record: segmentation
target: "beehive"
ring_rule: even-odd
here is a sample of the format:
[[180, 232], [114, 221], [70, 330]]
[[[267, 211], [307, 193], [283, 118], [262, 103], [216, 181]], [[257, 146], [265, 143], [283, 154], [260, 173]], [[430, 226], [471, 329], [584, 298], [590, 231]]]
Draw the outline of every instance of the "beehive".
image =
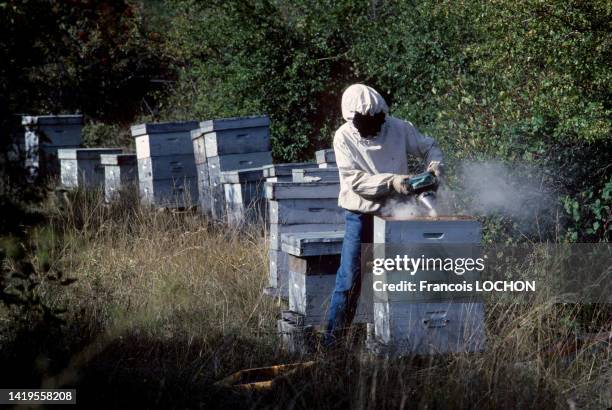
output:
[[316, 161], [319, 168], [337, 168], [336, 162], [335, 153], [333, 149], [326, 149], [320, 150], [315, 152]]
[[61, 171], [60, 173], [62, 185], [67, 188], [85, 188], [89, 189], [96, 188], [104, 188], [105, 174], [104, 167], [101, 163], [101, 154], [120, 154], [123, 150], [115, 148], [62, 148], [57, 150]]
[[132, 126], [131, 131], [135, 141], [138, 166], [138, 174], [140, 195], [143, 202], [162, 207], [187, 207], [196, 204], [198, 199], [197, 175], [193, 145], [191, 139], [191, 130], [198, 128], [198, 123], [194, 121], [179, 122], [151, 123]]
[[[316, 232], [293, 234], [286, 234], [282, 236], [282, 250], [288, 254], [289, 273], [288, 278], [288, 288], [289, 310], [302, 314], [306, 325], [323, 325], [327, 315], [327, 310], [335, 287], [336, 273], [340, 265], [340, 257], [344, 232]], [[355, 315], [354, 323], [364, 323], [372, 320], [372, 306], [371, 293], [368, 285], [363, 283], [363, 295], [360, 299]]]
[[[226, 207], [225, 200], [225, 190], [220, 176], [224, 172], [260, 167], [272, 163], [270, 148], [269, 118], [265, 116], [246, 117], [218, 119], [201, 122], [197, 131], [192, 134], [193, 143], [198, 166], [199, 186], [202, 191], [201, 207], [203, 212], [210, 215], [216, 219], [224, 219]], [[207, 172], [208, 185], [204, 182]]]
[[304, 183], [282, 182], [266, 182], [265, 193], [268, 203], [269, 236], [270, 240], [270, 286], [274, 288], [280, 288], [282, 294], [286, 288], [288, 269], [288, 259], [281, 249], [281, 235], [285, 233], [293, 233], [323, 231], [337, 231], [342, 229], [344, 225], [344, 211], [336, 205], [339, 191], [339, 184], [334, 182], [316, 182]]
[[265, 166], [263, 172], [267, 182], [293, 182], [293, 175], [292, 173], [294, 169], [308, 169], [317, 167], [317, 163], [305, 162], [300, 163], [292, 163], [276, 164]]
[[247, 222], [261, 221], [265, 220], [266, 206], [266, 202], [264, 196], [264, 181], [262, 168], [250, 168], [250, 169], [222, 172], [221, 177], [221, 182], [224, 188], [226, 209], [227, 222], [231, 225], [238, 225]]
[[292, 171], [293, 178], [293, 182], [339, 182], [339, 173], [337, 168], [333, 168], [318, 168], [296, 169]]
[[[374, 300], [374, 323], [376, 339], [388, 347], [389, 351], [399, 355], [423, 355], [454, 352], [470, 352], [479, 351], [484, 348], [484, 308], [482, 302], [473, 298], [461, 298], [438, 293], [423, 299], [423, 293], [416, 293], [401, 300]], [[466, 245], [466, 249], [479, 244], [481, 240], [481, 226], [479, 222], [469, 217], [450, 217], [397, 219], [374, 217], [374, 225], [375, 257], [394, 258], [396, 250], [409, 249], [415, 256], [444, 255], [447, 249], [452, 253], [453, 246]]]
[[82, 138], [81, 133], [83, 121], [82, 115], [60, 115], [54, 116], [51, 115], [47, 116], [23, 116], [21, 122], [25, 129], [24, 141], [25, 159], [25, 165], [28, 170], [31, 177], [41, 176], [43, 177], [60, 175], [60, 165], [58, 157], [58, 149], [67, 148], [76, 148], [80, 147]]
[[136, 154], [128, 153], [123, 154], [104, 154], [100, 155], [101, 164], [104, 168], [105, 183], [104, 183], [105, 201], [110, 202], [117, 199], [121, 193], [137, 189], [138, 174]]

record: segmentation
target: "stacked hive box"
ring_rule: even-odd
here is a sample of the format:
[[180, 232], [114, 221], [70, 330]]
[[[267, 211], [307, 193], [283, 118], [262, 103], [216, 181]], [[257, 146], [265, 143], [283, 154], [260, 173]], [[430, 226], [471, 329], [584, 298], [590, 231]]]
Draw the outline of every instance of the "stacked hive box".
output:
[[[288, 254], [289, 275], [288, 280], [288, 288], [289, 310], [302, 315], [304, 324], [318, 326], [323, 325], [326, 315], [328, 306], [335, 287], [336, 273], [340, 264], [340, 257], [344, 235], [343, 231], [337, 232], [314, 232], [282, 235], [282, 250]], [[367, 282], [368, 277], [364, 274], [362, 286], [362, 292], [354, 319], [354, 323], [366, 323], [372, 320], [371, 282]]]
[[[198, 169], [198, 177], [202, 194], [200, 204], [202, 212], [211, 215], [216, 219], [223, 219], [226, 210], [224, 189], [221, 179], [222, 172], [260, 167], [271, 163], [269, 120], [268, 116], [254, 116], [256, 117], [228, 118], [201, 122], [197, 131], [192, 134], [193, 143]], [[209, 181], [206, 186], [206, 177]]]
[[333, 168], [337, 167], [336, 163], [335, 154], [333, 149], [326, 149], [324, 150], [316, 151], [315, 155], [317, 164], [321, 168]]
[[104, 167], [101, 163], [101, 154], [119, 154], [123, 150], [114, 148], [63, 148], [57, 150], [57, 156], [60, 161], [61, 177], [61, 182], [64, 187], [69, 188], [103, 188], [105, 179]]
[[264, 178], [266, 178], [266, 182], [293, 182], [293, 175], [292, 173], [294, 169], [306, 169], [315, 168], [319, 165], [315, 163], [306, 162], [301, 163], [290, 163], [269, 165], [263, 168]]
[[298, 169], [293, 169], [293, 182], [317, 182], [321, 181], [332, 182], [339, 182], [339, 177], [338, 168], [320, 168]]
[[250, 168], [242, 170], [222, 172], [221, 177], [221, 183], [223, 184], [225, 197], [227, 222], [231, 225], [239, 225], [243, 223], [261, 221], [265, 219], [266, 203], [264, 196], [264, 185], [263, 168]]
[[178, 122], [156, 123], [136, 125], [131, 128], [132, 136], [135, 137], [140, 195], [143, 202], [162, 207], [187, 207], [196, 203], [198, 198], [197, 179], [193, 147], [190, 136], [191, 130], [196, 129], [199, 124], [194, 121]]
[[287, 254], [281, 250], [281, 235], [287, 233], [295, 233], [325, 231], [339, 231], [343, 229], [344, 223], [344, 212], [336, 205], [339, 191], [339, 184], [335, 182], [266, 182], [266, 197], [268, 201], [269, 234], [270, 242], [269, 250], [270, 262], [270, 290], [277, 294], [286, 295], [288, 268]]
[[[387, 352], [398, 355], [424, 355], [438, 353], [481, 351], [484, 347], [484, 311], [483, 304], [472, 296], [461, 298], [443, 293], [409, 292], [400, 299], [391, 297], [387, 294], [381, 299], [379, 294], [374, 300], [374, 330], [376, 341], [382, 344]], [[402, 220], [375, 217], [374, 222], [375, 258], [395, 258], [399, 252], [404, 253], [409, 249], [412, 256], [444, 258], [445, 254], [449, 257], [457, 258], [456, 250], [472, 252], [481, 241], [481, 227], [478, 221], [467, 217], [417, 218]], [[428, 272], [428, 280], [445, 282], [457, 275], [451, 272]], [[418, 281], [419, 275], [418, 271], [416, 276], [402, 274], [403, 279]], [[469, 279], [466, 274], [459, 279]]]
[[119, 198], [121, 193], [130, 191], [136, 188], [136, 184], [138, 180], [137, 169], [137, 161], [136, 154], [104, 154], [100, 156], [101, 164], [104, 168], [104, 183], [105, 201], [110, 202]]
[[57, 156], [57, 150], [63, 148], [78, 148], [81, 144], [81, 134], [83, 119], [82, 115], [60, 115], [56, 116], [22, 116], [22, 123], [25, 127], [25, 165], [31, 177], [42, 176], [55, 176], [60, 174], [59, 160]]

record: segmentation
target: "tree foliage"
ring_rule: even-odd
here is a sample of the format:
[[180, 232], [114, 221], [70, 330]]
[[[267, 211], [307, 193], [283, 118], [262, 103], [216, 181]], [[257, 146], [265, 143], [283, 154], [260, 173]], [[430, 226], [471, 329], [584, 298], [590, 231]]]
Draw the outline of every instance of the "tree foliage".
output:
[[451, 160], [492, 158], [533, 163], [545, 170], [545, 183], [565, 195], [565, 209], [580, 209], [581, 221], [568, 214], [573, 224], [569, 234], [572, 240], [609, 239], [611, 203], [605, 187], [610, 181], [611, 152], [610, 125], [610, 16], [612, 9], [607, 1], [567, 2], [558, 0], [494, 1], [376, 1], [368, 3], [349, 1], [276, 0], [224, 1], [202, 3], [190, 0], [174, 0], [167, 3], [174, 12], [167, 45], [179, 78], [166, 116], [205, 118], [266, 112], [273, 118], [273, 152], [278, 161], [309, 158], [315, 149], [330, 147], [334, 128], [340, 124], [339, 101], [344, 88], [354, 82], [370, 83], [391, 101], [393, 114], [407, 119], [438, 138]]

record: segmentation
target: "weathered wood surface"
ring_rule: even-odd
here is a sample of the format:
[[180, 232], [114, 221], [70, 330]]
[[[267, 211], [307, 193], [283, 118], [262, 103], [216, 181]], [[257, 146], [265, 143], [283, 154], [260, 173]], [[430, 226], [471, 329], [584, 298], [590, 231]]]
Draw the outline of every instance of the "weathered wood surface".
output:
[[339, 182], [339, 173], [337, 168], [311, 168], [307, 169], [293, 169], [293, 182], [316, 182], [320, 181], [333, 182]]
[[64, 187], [71, 188], [103, 188], [105, 179], [104, 167], [101, 163], [100, 154], [119, 154], [123, 150], [114, 148], [107, 148], [85, 149], [80, 148], [78, 149], [58, 149], [58, 157], [60, 161], [60, 170], [61, 182]]
[[334, 163], [336, 162], [335, 153], [333, 149], [323, 149], [325, 150], [320, 150], [315, 152], [315, 156], [317, 164], [326, 163]]
[[462, 244], [480, 243], [481, 239], [481, 225], [478, 221], [470, 219], [458, 220], [451, 217], [447, 219], [440, 217], [435, 220], [413, 219], [415, 220], [386, 220], [375, 216], [374, 221], [374, 243], [404, 244], [425, 243], [431, 244], [456, 243]]
[[238, 154], [227, 155], [207, 158], [208, 163], [209, 177], [212, 202], [212, 216], [217, 219], [223, 219], [225, 208], [225, 197], [223, 185], [221, 182], [221, 173], [227, 171], [238, 170], [250, 168], [261, 167], [270, 164], [272, 160], [270, 152], [256, 152], [258, 153]]
[[182, 154], [184, 155], [165, 156], [142, 158], [138, 159], [139, 179], [167, 179], [172, 178], [195, 177], [197, 173], [195, 162], [192, 154]]
[[[316, 325], [324, 325], [330, 301], [335, 287], [336, 273], [340, 262], [338, 256], [327, 255], [318, 257], [301, 258], [289, 255], [289, 264], [290, 268], [288, 278], [289, 308], [303, 315], [305, 324]], [[373, 321], [372, 293], [368, 290], [371, 283], [366, 276], [362, 286], [363, 291], [360, 297], [353, 323], [365, 323]], [[319, 274], [306, 274], [295, 271], [299, 269], [307, 271], [319, 271]], [[307, 266], [310, 264], [316, 264], [316, 266]], [[325, 275], [324, 269], [329, 269]], [[330, 261], [325, 261], [328, 257]]]
[[269, 223], [289, 225], [292, 224], [315, 223], [332, 223], [336, 224], [343, 223], [345, 211], [337, 206], [337, 199], [291, 199], [269, 200]]
[[157, 206], [173, 208], [174, 207], [188, 207], [197, 203], [198, 199], [197, 177], [191, 177], [189, 178], [167, 179], [151, 179], [139, 180], [140, 194], [142, 202]]
[[318, 164], [310, 162], [304, 162], [300, 163], [294, 163], [274, 164], [264, 167], [264, 177], [269, 178], [273, 177], [288, 176], [290, 181], [292, 177], [292, 172], [294, 169], [309, 168], [316, 168]]
[[266, 125], [265, 127], [255, 127], [235, 129], [230, 129], [214, 131], [204, 134], [206, 152], [209, 157], [233, 154], [241, 154], [270, 151], [270, 134], [269, 129]]
[[102, 165], [104, 166], [104, 194], [106, 202], [110, 202], [119, 198], [119, 194], [130, 189], [137, 189], [136, 183], [138, 179], [137, 162], [135, 154], [104, 154], [100, 156]]
[[220, 181], [222, 183], [235, 183], [256, 182], [260, 182], [263, 190], [264, 179], [262, 167], [258, 167], [254, 168], [250, 168], [238, 170], [222, 171]]
[[[315, 232], [306, 232], [285, 234], [281, 235], [281, 249], [291, 255], [301, 257], [328, 255], [338, 255], [341, 253], [344, 236], [344, 231], [319, 231]], [[289, 268], [295, 270], [296, 268]]]
[[131, 131], [132, 137], [136, 137], [144, 135], [163, 134], [173, 134], [177, 133], [183, 135], [190, 135], [190, 131], [198, 128], [198, 121], [177, 121], [175, 122], [145, 123], [131, 126]]
[[374, 302], [374, 321], [376, 338], [387, 346], [395, 355], [424, 355], [466, 352], [476, 352], [484, 350], [486, 338], [484, 328], [484, 305], [480, 303], [461, 303], [457, 302], [435, 303], [382, 303]]
[[339, 184], [334, 182], [309, 182], [305, 183], [293, 182], [266, 182], [266, 198], [271, 200], [290, 199], [320, 199], [333, 198], [337, 199], [339, 194]]
[[[398, 355], [424, 355], [457, 352], [470, 352], [482, 350], [484, 346], [484, 306], [476, 300], [469, 304], [464, 300], [439, 300], [443, 295], [437, 294], [429, 295], [418, 293], [419, 298], [393, 299], [387, 294], [377, 294], [374, 303], [374, 318], [375, 338], [387, 347], [389, 352]], [[444, 257], [445, 253], [452, 252], [448, 256], [456, 257], [457, 245], [468, 245], [465, 250], [469, 252], [481, 241], [481, 227], [478, 221], [466, 218], [448, 218], [440, 217], [433, 220], [421, 219], [393, 220], [375, 217], [374, 222], [374, 233], [375, 243], [383, 245], [401, 245], [401, 248], [385, 247], [374, 247], [375, 258], [392, 258], [403, 249], [413, 249], [416, 254], [426, 257]], [[455, 275], [451, 272], [431, 272], [431, 279], [440, 275]]]
[[198, 124], [203, 133], [208, 133], [214, 131], [245, 128], [262, 127], [269, 127], [270, 123], [270, 118], [266, 115], [260, 115], [262, 116], [235, 117], [216, 119], [203, 121]]
[[310, 223], [308, 224], [298, 224], [292, 225], [270, 224], [269, 227], [269, 233], [270, 249], [281, 250], [281, 234], [297, 233], [329, 231], [344, 231], [344, 223], [333, 224], [331, 223], [325, 223], [321, 224], [317, 223]]

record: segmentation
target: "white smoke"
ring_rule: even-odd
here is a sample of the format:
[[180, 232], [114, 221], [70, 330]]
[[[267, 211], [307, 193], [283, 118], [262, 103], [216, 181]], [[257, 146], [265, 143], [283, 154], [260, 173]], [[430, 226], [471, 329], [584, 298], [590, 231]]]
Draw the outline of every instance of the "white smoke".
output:
[[[541, 228], [551, 222], [551, 211], [555, 205], [555, 195], [545, 182], [544, 173], [526, 165], [508, 165], [498, 161], [486, 161], [484, 162], [464, 162], [459, 165], [452, 188], [443, 183], [436, 193], [436, 209], [439, 216], [450, 216], [460, 214], [475, 216], [500, 216], [508, 218], [519, 225], [523, 231], [530, 231], [537, 225]], [[404, 198], [393, 197], [387, 201], [380, 212], [384, 217], [405, 218], [427, 215], [427, 211], [417, 203], [414, 197]]]
[[494, 215], [506, 216], [521, 224], [527, 224], [535, 221], [542, 214], [550, 210], [554, 205], [553, 194], [548, 188], [542, 173], [531, 167], [514, 165], [511, 169], [510, 166], [500, 162], [489, 161], [487, 162], [472, 162], [462, 163], [458, 171], [458, 189], [466, 202], [468, 211], [475, 215], [489, 216]]

